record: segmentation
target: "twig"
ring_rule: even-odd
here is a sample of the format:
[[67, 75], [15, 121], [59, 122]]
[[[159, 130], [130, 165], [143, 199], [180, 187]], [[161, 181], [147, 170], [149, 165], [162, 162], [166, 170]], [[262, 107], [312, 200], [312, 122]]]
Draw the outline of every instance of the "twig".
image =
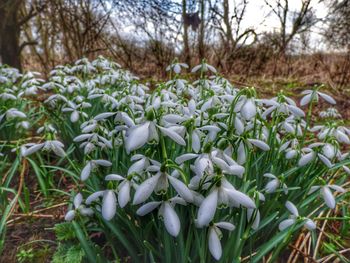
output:
[[[328, 255], [316, 261], [319, 263], [325, 263], [332, 259], [334, 257], [338, 255], [335, 254], [330, 254], [332, 255]], [[350, 251], [350, 248], [348, 248], [343, 250], [342, 250], [337, 253], [342, 254]]]
[[[22, 164], [22, 169], [20, 173], [20, 179], [17, 193], [14, 199], [16, 203], [18, 199], [22, 191], [24, 181], [24, 177], [27, 165], [27, 160], [25, 159], [23, 159]], [[6, 220], [8, 220], [14, 211], [16, 207], [16, 204], [11, 208], [11, 209], [9, 213], [6, 218]]]
[[60, 207], [66, 205], [66, 203], [61, 203], [59, 204], [53, 205], [53, 206], [37, 210], [27, 214], [18, 214], [16, 215], [20, 217], [17, 217], [8, 221], [7, 224], [9, 225], [14, 222], [19, 220], [23, 217], [41, 217], [45, 218], [45, 217], [49, 218], [53, 218], [56, 216], [52, 215], [48, 215], [42, 214], [40, 215], [39, 213], [55, 208]]
[[257, 254], [257, 252], [252, 253], [251, 255], [247, 256], [242, 259], [241, 258], [241, 262], [243, 262], [250, 259], [251, 257]]
[[[287, 261], [287, 263], [291, 263], [295, 253], [299, 254], [298, 253], [297, 250], [293, 249]], [[298, 238], [296, 242], [295, 243], [295, 247], [298, 247], [299, 246], [301, 241], [304, 236], [304, 235], [305, 234], [301, 233]]]
[[[316, 260], [317, 255], [318, 251], [321, 241], [322, 236], [324, 232], [324, 230], [328, 221], [329, 220], [325, 220], [322, 225], [320, 233], [317, 240], [313, 256], [313, 259]], [[329, 216], [332, 211], [330, 209], [326, 215], [326, 217], [330, 217]]]

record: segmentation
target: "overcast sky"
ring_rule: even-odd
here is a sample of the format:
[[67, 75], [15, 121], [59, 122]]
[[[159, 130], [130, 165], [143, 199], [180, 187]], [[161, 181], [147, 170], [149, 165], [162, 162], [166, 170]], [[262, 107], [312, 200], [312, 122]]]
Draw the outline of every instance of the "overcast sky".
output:
[[[246, 17], [243, 21], [243, 28], [253, 27], [258, 33], [265, 32], [272, 32], [279, 29], [280, 24], [277, 18], [274, 14], [270, 14], [271, 11], [267, 5], [266, 5], [264, 0], [250, 0], [247, 7]], [[318, 49], [322, 49], [326, 48], [324, 44], [322, 44], [320, 33], [320, 25], [316, 25], [313, 29], [311, 35], [312, 48]], [[323, 2], [319, 3], [319, 0], [312, 0], [311, 5], [316, 11], [316, 17], [321, 18], [326, 17], [328, 9]], [[302, 0], [290, 0], [289, 3], [290, 10], [300, 10]]]

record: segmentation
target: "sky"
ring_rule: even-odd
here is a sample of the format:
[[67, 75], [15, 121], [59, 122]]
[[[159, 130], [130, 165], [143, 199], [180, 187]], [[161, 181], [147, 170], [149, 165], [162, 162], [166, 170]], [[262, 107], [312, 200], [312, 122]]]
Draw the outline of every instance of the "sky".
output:
[[[258, 33], [267, 32], [272, 32], [279, 29], [279, 22], [277, 18], [274, 14], [270, 14], [269, 7], [266, 5], [264, 0], [250, 0], [248, 3], [246, 15], [246, 19], [243, 20], [243, 28], [253, 27]], [[320, 25], [316, 25], [313, 29], [310, 37], [311, 47], [315, 49], [320, 50], [327, 48], [322, 42], [320, 32], [321, 32]], [[312, 8], [314, 9], [317, 17], [320, 18], [324, 18], [327, 14], [328, 10], [323, 2], [319, 3], [319, 0], [313, 0], [311, 3]], [[302, 0], [290, 0], [289, 2], [290, 10], [300, 10]], [[231, 2], [236, 1], [234, 0], [230, 0]]]

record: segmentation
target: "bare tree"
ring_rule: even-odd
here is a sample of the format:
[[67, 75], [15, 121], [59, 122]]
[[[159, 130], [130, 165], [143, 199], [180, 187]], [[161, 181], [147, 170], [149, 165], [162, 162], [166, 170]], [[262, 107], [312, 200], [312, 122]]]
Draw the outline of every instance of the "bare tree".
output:
[[339, 0], [335, 1], [329, 1], [330, 9], [331, 10], [330, 15], [328, 19], [328, 25], [325, 34], [326, 39], [330, 45], [344, 52], [342, 58], [337, 64], [337, 73], [330, 77], [341, 87], [345, 86], [350, 80], [350, 70], [349, 72], [350, 64], [350, 0]]
[[275, 37], [270, 40], [276, 45], [279, 54], [285, 55], [289, 45], [296, 36], [310, 30], [310, 29], [317, 21], [316, 17], [315, 17], [313, 8], [311, 6], [311, 0], [301, 0], [301, 7], [297, 10], [292, 10], [290, 7], [290, 0], [265, 0], [266, 5], [270, 8], [272, 14], [278, 18], [280, 25], [279, 31], [271, 36]]
[[[210, 2], [211, 3], [210, 10], [212, 14], [213, 27], [219, 34], [223, 47], [220, 51], [219, 57], [223, 62], [232, 66], [232, 60], [234, 59], [235, 53], [239, 48], [247, 45], [247, 41], [250, 40], [250, 44], [254, 44], [257, 39], [257, 35], [253, 28], [243, 28], [243, 21], [245, 18], [248, 2], [248, 0], [232, 1], [227, 0], [221, 1], [215, 1], [214, 3]], [[230, 5], [232, 2], [232, 6]]]
[[23, 9], [27, 8], [25, 0], [0, 0], [0, 15], [1, 19], [0, 28], [0, 56], [1, 62], [17, 68], [21, 70], [22, 66], [21, 61], [21, 52], [25, 46], [35, 44], [35, 42], [21, 42], [20, 40], [21, 28], [28, 23], [29, 20], [38, 14], [38, 12], [42, 11], [45, 5], [41, 1], [39, 5], [34, 5], [30, 2], [28, 3], [29, 7], [29, 12], [23, 12]]

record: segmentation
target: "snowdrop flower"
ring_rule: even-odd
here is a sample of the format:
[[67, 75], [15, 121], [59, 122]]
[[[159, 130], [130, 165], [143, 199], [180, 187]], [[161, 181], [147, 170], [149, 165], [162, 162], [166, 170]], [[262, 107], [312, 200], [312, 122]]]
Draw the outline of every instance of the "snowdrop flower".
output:
[[167, 65], [166, 71], [174, 70], [173, 71], [175, 72], [173, 73], [179, 74], [181, 72], [181, 68], [188, 68], [188, 65], [184, 63], [174, 63], [172, 64], [168, 66]]
[[[270, 173], [265, 173], [263, 176], [268, 178], [273, 179], [269, 181], [265, 187], [265, 192], [269, 194], [272, 193], [274, 193], [279, 187], [281, 183], [279, 179], [274, 175]], [[283, 185], [283, 190], [285, 194], [288, 194], [288, 188], [286, 184], [284, 182]]]
[[[285, 205], [288, 210], [291, 214], [289, 218], [282, 221], [279, 225], [279, 230], [282, 231], [288, 228], [296, 223], [298, 218], [300, 217], [299, 214], [298, 210], [292, 202], [288, 201], [287, 201]], [[316, 225], [312, 220], [308, 218], [304, 218], [305, 220], [304, 225], [309, 231], [316, 229]]]
[[22, 121], [16, 124], [16, 128], [22, 128], [26, 130], [28, 130], [30, 126], [30, 125], [28, 121]]
[[298, 108], [293, 100], [283, 95], [283, 99], [287, 102], [276, 102], [277, 98], [273, 98], [269, 100], [262, 100], [260, 101], [270, 107], [266, 109], [262, 115], [263, 118], [265, 118], [273, 112], [277, 111], [278, 113], [282, 113], [288, 115], [292, 114], [295, 117], [305, 117], [305, 113], [299, 108]]
[[350, 175], [350, 168], [344, 165], [343, 167], [342, 165], [342, 167], [346, 173]]
[[248, 208], [256, 208], [254, 201], [250, 197], [243, 193], [237, 190], [225, 179], [221, 179], [221, 187], [215, 187], [203, 201], [200, 206], [198, 212], [197, 221], [197, 225], [200, 227], [206, 226], [213, 220], [217, 207], [222, 204], [231, 206], [232, 207], [238, 207], [241, 205]]
[[15, 108], [10, 108], [12, 109], [7, 110], [4, 114], [0, 115], [0, 121], [2, 121], [2, 120], [5, 116], [7, 120], [17, 118], [25, 118], [27, 117], [26, 114], [21, 111], [19, 111], [19, 110]]
[[329, 168], [332, 168], [333, 166], [332, 162], [325, 156], [319, 153], [317, 155], [318, 157], [324, 165], [325, 165]]
[[70, 119], [73, 123], [78, 121], [80, 117], [80, 115], [84, 116], [86, 118], [89, 116], [84, 112], [79, 109], [82, 108], [86, 108], [91, 107], [91, 104], [87, 103], [75, 104], [74, 102], [70, 101], [68, 101], [68, 106], [62, 109], [62, 112], [71, 112], [71, 114]]
[[110, 221], [115, 216], [117, 207], [117, 200], [115, 192], [112, 190], [106, 190], [102, 191], [98, 191], [92, 194], [86, 199], [85, 203], [88, 205], [92, 204], [95, 201], [99, 198], [102, 197], [102, 206], [101, 210], [102, 216], [105, 220]]
[[55, 134], [57, 133], [57, 129], [51, 124], [45, 123], [44, 126], [39, 127], [36, 132], [38, 134], [40, 134], [46, 132]]
[[193, 73], [194, 73], [200, 70], [201, 72], [205, 72], [210, 71], [214, 73], [218, 72], [217, 71], [214, 67], [206, 63], [202, 63], [194, 67], [191, 71]]
[[234, 225], [228, 222], [219, 222], [217, 223], [213, 223], [209, 228], [208, 240], [208, 244], [209, 250], [212, 256], [217, 260], [221, 259], [222, 253], [222, 248], [220, 240], [222, 237], [222, 233], [220, 229], [224, 229], [229, 231], [233, 231], [236, 227]]
[[74, 142], [80, 142], [85, 141], [80, 146], [81, 148], [84, 147], [84, 153], [87, 154], [91, 152], [98, 146], [103, 149], [106, 148], [112, 149], [113, 148], [112, 144], [110, 140], [108, 140], [102, 136], [101, 136], [96, 133], [89, 133], [85, 134], [82, 134], [78, 136], [73, 139]]
[[322, 148], [322, 154], [329, 159], [333, 159], [336, 155], [337, 154], [337, 150], [334, 145], [333, 145], [329, 143], [325, 143], [323, 147]]
[[248, 139], [248, 141], [250, 144], [255, 146], [264, 151], [269, 151], [270, 149], [269, 145], [262, 141], [257, 139]]
[[140, 148], [145, 145], [148, 141], [154, 140], [158, 141], [158, 135], [155, 124], [150, 121], [145, 122], [145, 123], [137, 125], [134, 126], [129, 128], [126, 133], [125, 144], [126, 151], [129, 153]]
[[[247, 211], [247, 219], [249, 223], [252, 219], [253, 221], [251, 227], [253, 230], [257, 230], [259, 228], [260, 222], [260, 211], [257, 209], [248, 208]], [[252, 216], [255, 214], [255, 217]]]
[[171, 126], [167, 128], [164, 128], [160, 126], [156, 126], [160, 129], [161, 133], [170, 138], [178, 144], [184, 146], [186, 146], [186, 143], [182, 136], [179, 134], [184, 133], [185, 128], [182, 126]]
[[250, 120], [254, 118], [255, 117], [257, 113], [257, 109], [255, 103], [254, 98], [246, 98], [241, 108], [240, 109], [240, 113], [242, 117], [246, 120]]
[[112, 166], [112, 163], [106, 160], [98, 159], [100, 160], [92, 160], [88, 161], [84, 167], [81, 172], [81, 176], [80, 176], [82, 181], [83, 181], [87, 180], [90, 176], [92, 171], [98, 167], [99, 166], [109, 167]]
[[324, 93], [317, 91], [310, 90], [306, 90], [301, 93], [301, 94], [306, 95], [301, 99], [300, 104], [302, 106], [304, 106], [310, 103], [312, 98], [317, 101], [319, 100], [319, 96], [323, 98], [326, 101], [331, 104], [336, 104], [336, 101], [330, 96]]
[[304, 148], [304, 151], [308, 153], [302, 155], [298, 162], [298, 166], [300, 167], [304, 166], [308, 164], [314, 160], [316, 156], [316, 154], [312, 149], [308, 148]]
[[119, 181], [118, 190], [118, 202], [120, 207], [123, 208], [125, 207], [130, 200], [131, 199], [130, 195], [131, 187], [134, 186], [134, 183], [130, 177], [126, 178], [123, 177], [123, 176], [116, 174], [110, 174], [105, 177], [105, 180], [109, 181], [111, 180], [115, 181]]
[[193, 197], [192, 193], [184, 183], [178, 179], [170, 175], [165, 172], [160, 171], [160, 167], [156, 165], [152, 167], [153, 170], [158, 171], [157, 174], [147, 179], [141, 184], [137, 187], [134, 195], [133, 204], [136, 205], [142, 203], [147, 200], [154, 191], [161, 193], [166, 193], [170, 183], [177, 193], [187, 202], [193, 202]]
[[45, 150], [49, 151], [53, 151], [56, 155], [60, 157], [64, 157], [66, 154], [64, 150], [63, 151], [64, 146], [60, 141], [54, 140], [49, 140], [45, 142], [43, 148], [42, 148], [45, 152]]
[[186, 203], [183, 199], [176, 197], [170, 199], [166, 201], [155, 201], [147, 203], [140, 207], [136, 212], [139, 216], [143, 216], [151, 212], [158, 207], [160, 207], [158, 212], [159, 216], [163, 219], [165, 227], [169, 234], [175, 237], [179, 235], [180, 229], [180, 220], [174, 208], [176, 204], [186, 205]]
[[324, 111], [321, 111], [319, 114], [320, 117], [325, 119], [326, 118], [341, 119], [342, 117], [342, 115], [340, 114], [336, 108], [329, 108]]
[[334, 209], [336, 205], [336, 202], [334, 197], [330, 189], [341, 193], [345, 193], [345, 189], [337, 185], [331, 184], [333, 185], [329, 184], [328, 185], [320, 186], [312, 186], [308, 194], [311, 194], [318, 190], [320, 190], [321, 195], [324, 200], [326, 205], [331, 209]]
[[4, 92], [0, 94], [0, 99], [5, 100], [16, 100], [17, 98], [16, 96], [10, 93]]
[[49, 151], [53, 151], [56, 155], [60, 157], [64, 157], [66, 154], [64, 150], [63, 151], [64, 146], [60, 141], [54, 140], [49, 140], [43, 143], [35, 144], [22, 152], [22, 156], [25, 157], [26, 157], [40, 150]]
[[82, 215], [86, 216], [90, 216], [94, 213], [92, 209], [90, 208], [84, 207], [86, 206], [82, 204], [83, 200], [83, 197], [80, 192], [74, 198], [74, 199], [73, 203], [74, 209], [70, 210], [66, 213], [65, 218], [66, 221], [70, 221], [74, 220], [75, 217], [77, 212], [78, 212]]

